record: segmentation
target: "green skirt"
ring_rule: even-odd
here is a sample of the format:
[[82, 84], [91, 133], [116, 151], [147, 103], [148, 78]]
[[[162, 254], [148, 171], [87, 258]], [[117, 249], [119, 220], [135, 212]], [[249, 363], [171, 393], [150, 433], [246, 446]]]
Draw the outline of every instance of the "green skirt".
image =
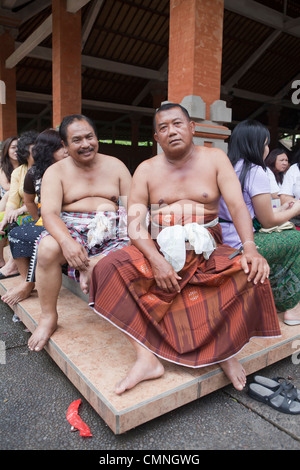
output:
[[300, 231], [294, 229], [290, 230], [285, 230], [279, 233], [275, 232], [266, 234], [258, 232], [254, 233], [254, 239], [260, 253], [268, 261], [270, 268], [270, 282], [276, 307], [279, 312], [282, 312], [292, 308], [300, 301]]

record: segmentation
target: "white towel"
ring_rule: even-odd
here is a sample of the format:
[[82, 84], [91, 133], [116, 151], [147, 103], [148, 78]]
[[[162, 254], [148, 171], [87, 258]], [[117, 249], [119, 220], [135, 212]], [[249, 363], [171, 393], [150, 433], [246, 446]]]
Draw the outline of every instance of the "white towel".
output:
[[189, 223], [183, 226], [177, 225], [166, 227], [160, 232], [157, 238], [157, 241], [163, 254], [166, 259], [173, 267], [176, 272], [178, 272], [184, 267], [186, 259], [186, 249], [185, 242], [188, 241], [193, 248], [196, 254], [203, 254], [204, 258], [208, 260], [212, 253], [216, 248], [216, 244], [214, 239], [210, 232], [203, 226], [196, 223]]

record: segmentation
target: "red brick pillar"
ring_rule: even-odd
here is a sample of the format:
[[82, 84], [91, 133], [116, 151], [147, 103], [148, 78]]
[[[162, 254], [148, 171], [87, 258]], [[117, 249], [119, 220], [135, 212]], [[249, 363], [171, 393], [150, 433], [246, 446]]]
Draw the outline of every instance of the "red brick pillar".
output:
[[52, 36], [53, 60], [52, 70], [53, 84], [53, 127], [58, 127], [64, 116], [71, 114], [77, 114], [81, 113], [81, 10], [74, 14], [66, 11], [66, 0], [52, 0], [53, 30]]
[[6, 138], [17, 135], [17, 118], [16, 95], [16, 68], [8, 69], [5, 66], [5, 61], [15, 50], [15, 40], [8, 30], [3, 30], [0, 39], [0, 83], [1, 88], [0, 91], [0, 142], [5, 140]]
[[231, 121], [231, 111], [227, 112], [225, 103], [220, 101], [222, 54], [223, 30], [224, 0], [170, 0], [170, 30], [169, 53], [169, 76], [168, 101], [181, 103], [187, 107], [192, 117], [197, 123], [196, 134], [202, 138], [201, 144], [214, 145], [228, 136], [229, 130], [220, 124]]

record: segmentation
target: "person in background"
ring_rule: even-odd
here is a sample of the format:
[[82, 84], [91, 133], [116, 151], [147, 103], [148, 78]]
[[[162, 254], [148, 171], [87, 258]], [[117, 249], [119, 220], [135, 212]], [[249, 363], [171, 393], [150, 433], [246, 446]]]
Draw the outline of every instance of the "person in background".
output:
[[[7, 242], [8, 233], [14, 226], [26, 223], [32, 220], [28, 212], [23, 198], [24, 194], [24, 190], [23, 189], [25, 176], [29, 168], [33, 165], [32, 148], [36, 141], [38, 134], [36, 131], [32, 130], [23, 133], [18, 140], [17, 147], [17, 157], [19, 165], [11, 174], [11, 181], [5, 210], [3, 218], [0, 224], [0, 249], [2, 252]], [[15, 263], [11, 255], [6, 264], [0, 269], [0, 279], [19, 274]]]
[[[243, 192], [244, 199], [253, 220], [254, 241], [260, 254], [268, 261], [270, 268], [270, 282], [277, 311], [284, 312], [284, 322], [290, 325], [300, 324], [300, 233], [294, 229], [278, 231], [275, 229], [300, 213], [300, 201], [296, 201], [291, 205], [286, 204], [277, 211], [273, 210], [271, 202], [270, 185], [269, 179], [265, 170], [265, 165], [264, 161], [269, 152], [268, 146], [270, 138], [268, 129], [260, 123], [254, 120], [247, 120], [238, 124], [234, 129], [229, 141], [228, 156], [240, 181]], [[242, 243], [232, 221], [232, 217], [225, 201], [221, 197], [219, 213], [219, 219], [221, 223], [224, 243], [237, 249], [242, 249]], [[263, 232], [259, 231], [263, 227]]]
[[0, 204], [0, 212], [5, 211], [6, 201], [7, 203], [8, 191], [10, 186], [11, 176], [12, 171], [20, 165], [17, 158], [17, 142], [18, 138], [14, 136], [9, 138], [4, 141], [2, 150], [1, 154], [0, 173], [0, 195], [1, 199]]
[[29, 296], [34, 288], [35, 284], [34, 280], [31, 276], [31, 272], [28, 273], [30, 262], [35, 246], [35, 242], [44, 229], [40, 215], [40, 209], [41, 203], [40, 192], [43, 174], [49, 166], [66, 157], [67, 153], [64, 147], [58, 132], [53, 129], [48, 129], [40, 133], [32, 150], [34, 164], [28, 171], [24, 180], [24, 202], [33, 221], [26, 224], [18, 226], [11, 230], [8, 236], [12, 255], [20, 274], [20, 282], [14, 287], [8, 290], [2, 297], [2, 301], [11, 307]]
[[280, 197], [282, 203], [293, 201], [296, 199], [300, 199], [300, 148], [296, 153], [294, 157], [295, 163], [292, 164], [286, 173], [279, 193]]
[[271, 194], [273, 199], [278, 199], [280, 202], [280, 196], [278, 195], [280, 188], [282, 185], [284, 176], [289, 167], [289, 162], [287, 154], [282, 148], [278, 148], [271, 151], [265, 160], [265, 164], [267, 168], [267, 173], [269, 177], [270, 181], [271, 189]]

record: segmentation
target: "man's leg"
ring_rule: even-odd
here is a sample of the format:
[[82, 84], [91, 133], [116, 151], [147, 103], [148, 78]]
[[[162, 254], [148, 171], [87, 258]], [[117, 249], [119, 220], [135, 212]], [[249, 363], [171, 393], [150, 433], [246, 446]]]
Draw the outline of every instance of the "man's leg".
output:
[[29, 349], [36, 351], [41, 350], [44, 346], [57, 327], [57, 321], [58, 317], [57, 310], [57, 301], [62, 282], [62, 271], [61, 267], [65, 262], [61, 249], [59, 245], [54, 238], [50, 236], [46, 236], [41, 241], [39, 245], [38, 252], [36, 274], [36, 282], [41, 308], [41, 314], [39, 324], [28, 342]]
[[134, 347], [136, 351], [137, 357], [136, 361], [125, 378], [118, 382], [115, 388], [115, 393], [119, 395], [128, 390], [132, 388], [139, 383], [146, 380], [154, 379], [158, 378], [162, 376], [164, 372], [164, 367], [156, 356], [150, 351], [133, 339], [129, 338]]
[[7, 304], [11, 307], [25, 299], [29, 297], [31, 293], [35, 286], [35, 282], [27, 282], [26, 279], [28, 271], [30, 258], [17, 258], [14, 260], [17, 266], [18, 270], [20, 274], [20, 280], [18, 285], [8, 290], [2, 297], [2, 301]]

